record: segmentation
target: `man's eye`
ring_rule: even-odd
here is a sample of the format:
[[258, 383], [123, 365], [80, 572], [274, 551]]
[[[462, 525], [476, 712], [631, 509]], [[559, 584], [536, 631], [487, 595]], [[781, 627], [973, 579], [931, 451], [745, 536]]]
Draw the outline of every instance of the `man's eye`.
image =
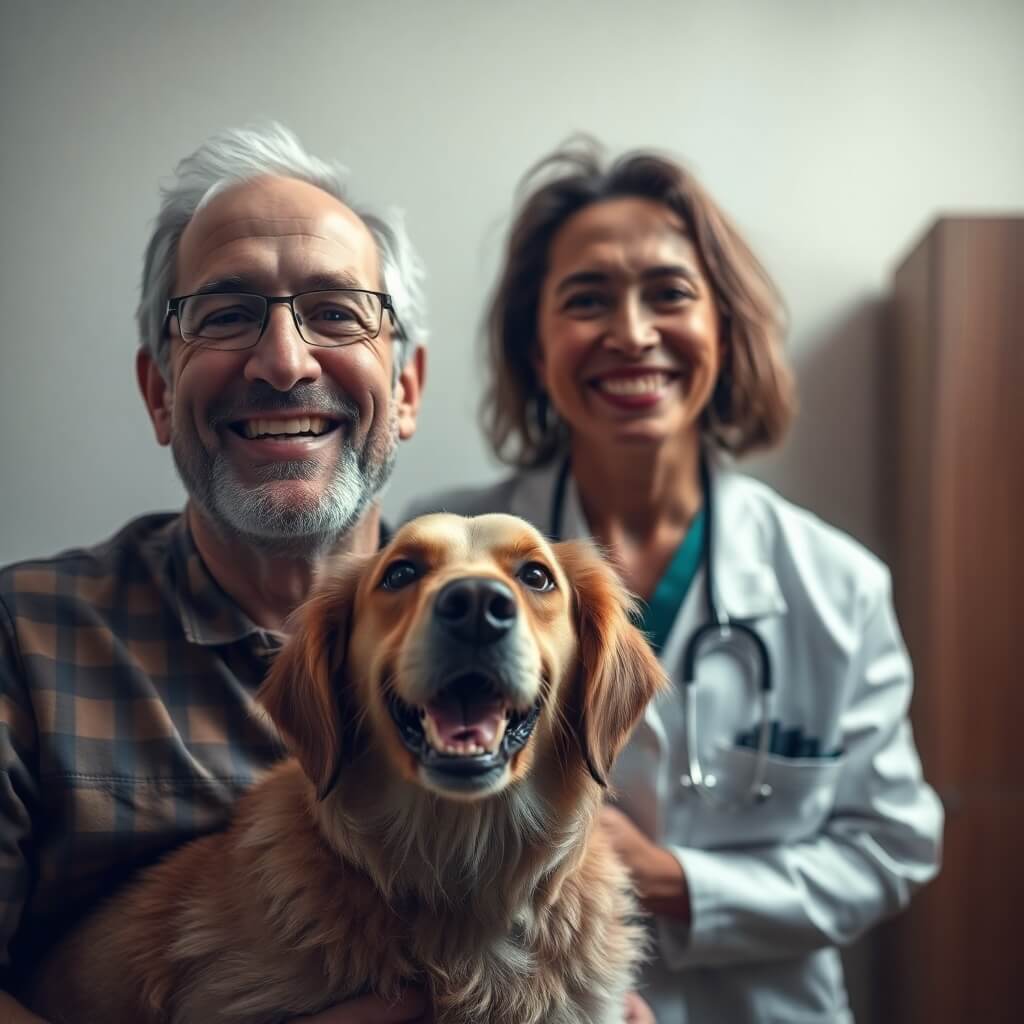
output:
[[350, 321], [358, 319], [355, 314], [351, 310], [341, 306], [330, 306], [321, 309], [313, 316], [309, 319], [318, 319], [330, 321]]
[[549, 570], [543, 565], [537, 562], [528, 562], [519, 569], [517, 576], [524, 585], [530, 589], [540, 592], [546, 592], [554, 589], [555, 585], [553, 577]]
[[382, 578], [381, 585], [383, 589], [395, 591], [404, 588], [419, 578], [421, 574], [419, 568], [413, 563], [407, 560], [398, 560], [387, 567]]
[[240, 308], [229, 308], [206, 314], [200, 327], [223, 327], [247, 324], [255, 321], [255, 317], [247, 310]]

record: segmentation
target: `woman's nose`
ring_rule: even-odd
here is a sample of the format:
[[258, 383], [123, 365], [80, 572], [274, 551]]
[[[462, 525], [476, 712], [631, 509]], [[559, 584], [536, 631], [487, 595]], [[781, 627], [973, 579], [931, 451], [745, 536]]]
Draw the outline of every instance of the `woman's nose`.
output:
[[279, 391], [288, 391], [298, 384], [312, 382], [321, 377], [322, 369], [315, 350], [303, 340], [290, 308], [284, 304], [270, 305], [265, 327], [246, 364], [245, 375], [248, 380], [263, 380]]
[[605, 344], [612, 348], [627, 354], [640, 354], [657, 345], [660, 340], [660, 334], [657, 328], [656, 319], [652, 314], [641, 302], [628, 300], [620, 305], [611, 321], [605, 339]]

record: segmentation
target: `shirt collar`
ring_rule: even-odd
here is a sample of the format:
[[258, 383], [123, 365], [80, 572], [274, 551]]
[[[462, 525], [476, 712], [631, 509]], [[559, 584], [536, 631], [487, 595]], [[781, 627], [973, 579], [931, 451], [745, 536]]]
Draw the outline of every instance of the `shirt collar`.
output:
[[[187, 516], [182, 513], [172, 525], [168, 557], [168, 574], [173, 583], [174, 595], [184, 633], [190, 642], [204, 646], [226, 645], [253, 637], [263, 649], [276, 650], [284, 640], [283, 634], [257, 626], [213, 578], [202, 559], [188, 525]], [[382, 519], [380, 526], [380, 547], [384, 547], [394, 533]]]
[[262, 628], [255, 624], [216, 582], [203, 562], [188, 525], [187, 518], [183, 513], [173, 525], [169, 553], [169, 574], [173, 581], [175, 597], [184, 633], [190, 642], [204, 646], [226, 645], [254, 636], [270, 647], [279, 645], [280, 635]]

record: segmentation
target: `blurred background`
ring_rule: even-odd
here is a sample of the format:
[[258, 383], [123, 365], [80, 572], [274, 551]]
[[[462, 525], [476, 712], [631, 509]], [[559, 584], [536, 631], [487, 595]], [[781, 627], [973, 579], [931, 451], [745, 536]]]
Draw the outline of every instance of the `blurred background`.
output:
[[[417, 435], [402, 451], [384, 506], [393, 517], [421, 491], [497, 477], [475, 427], [481, 379], [477, 325], [495, 273], [516, 183], [528, 165], [576, 131], [590, 131], [613, 151], [653, 145], [683, 157], [743, 230], [785, 294], [803, 408], [786, 446], [746, 467], [898, 564], [900, 535], [922, 520], [898, 520], [896, 501], [908, 468], [895, 455], [927, 451], [932, 434], [898, 442], [901, 374], [916, 372], [893, 356], [893, 276], [941, 217], [992, 218], [1024, 210], [1024, 4], [1016, 0], [631, 0], [519, 0], [515, 3], [292, 0], [25, 2], [0, 2], [0, 563], [103, 539], [135, 513], [179, 506], [183, 497], [167, 450], [157, 448], [133, 379], [134, 318], [143, 247], [158, 206], [158, 186], [178, 161], [214, 130], [275, 118], [292, 128], [312, 152], [348, 164], [354, 200], [401, 207], [427, 268], [431, 332], [425, 405]], [[925, 987], [951, 965], [919, 956], [906, 968], [907, 940], [882, 938], [849, 954], [854, 992], [863, 1020], [940, 1020], [882, 1007], [893, 987]], [[1020, 293], [1019, 242], [987, 256], [1005, 276], [1002, 294]], [[1024, 394], [1020, 358], [1007, 350], [1001, 386]], [[925, 518], [932, 492], [917, 491]], [[1022, 319], [1008, 318], [1021, 344]], [[961, 341], [970, 366], [971, 331]]]

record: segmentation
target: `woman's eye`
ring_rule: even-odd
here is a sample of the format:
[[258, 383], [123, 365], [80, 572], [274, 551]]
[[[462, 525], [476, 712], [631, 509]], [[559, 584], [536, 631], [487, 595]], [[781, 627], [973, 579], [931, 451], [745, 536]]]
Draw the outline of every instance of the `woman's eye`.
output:
[[563, 307], [564, 311], [586, 315], [595, 315], [603, 312], [607, 309], [609, 304], [607, 298], [599, 292], [581, 292], [572, 294], [565, 300]]
[[524, 585], [533, 590], [540, 592], [550, 591], [555, 588], [554, 580], [549, 570], [541, 564], [536, 562], [525, 563], [519, 570], [517, 576]]
[[655, 306], [662, 307], [677, 307], [694, 298], [691, 292], [678, 288], [664, 287], [651, 294], [649, 301]]
[[388, 566], [384, 573], [381, 583], [382, 588], [388, 590], [399, 590], [409, 585], [420, 577], [420, 570], [415, 564], [407, 560], [399, 560]]

